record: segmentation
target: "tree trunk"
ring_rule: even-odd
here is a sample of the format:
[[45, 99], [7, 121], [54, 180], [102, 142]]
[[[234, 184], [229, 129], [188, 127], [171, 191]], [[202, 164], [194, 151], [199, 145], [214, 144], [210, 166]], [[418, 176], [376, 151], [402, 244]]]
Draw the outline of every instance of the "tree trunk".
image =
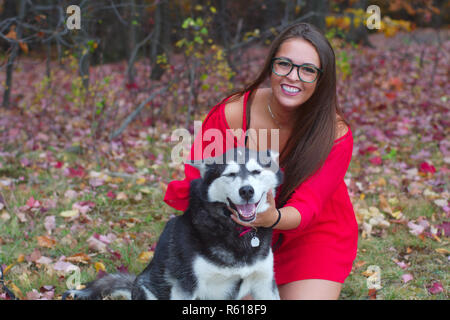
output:
[[163, 54], [163, 49], [161, 43], [162, 39], [163, 17], [166, 4], [167, 5], [165, 1], [160, 1], [157, 5], [155, 12], [155, 21], [153, 35], [151, 43], [151, 51], [150, 55], [151, 65], [151, 77], [150, 75], [151, 80], [159, 80], [162, 76], [164, 72], [163, 68], [157, 64], [157, 56]]
[[[135, 21], [137, 21], [136, 16], [135, 4], [135, 0], [131, 0], [130, 28], [129, 29], [129, 39], [128, 56], [129, 62], [131, 57], [131, 56], [136, 45], [136, 25]], [[128, 71], [128, 83], [134, 83], [135, 70], [134, 67], [134, 58], [133, 61], [131, 65], [129, 66]]]
[[89, 89], [89, 81], [90, 73], [89, 75], [90, 60], [90, 56], [89, 49], [86, 53], [81, 56], [79, 64], [79, 69], [80, 75], [82, 78], [83, 87], [87, 90]]
[[[364, 45], [365, 46], [373, 47], [368, 38], [368, 29], [362, 22], [359, 26], [355, 27], [354, 24], [354, 16], [351, 12], [350, 15], [350, 21], [351, 19], [350, 29], [346, 35], [346, 41], [352, 42]], [[364, 10], [365, 11], [367, 7], [367, 0], [360, 0], [355, 6], [356, 8], [360, 8]]]
[[286, 2], [285, 8], [284, 15], [282, 22], [283, 25], [289, 25], [295, 13], [295, 0], [285, 0]]
[[306, 18], [306, 22], [313, 24], [315, 26], [324, 32], [325, 32], [325, 26], [326, 28], [325, 19], [326, 14], [327, 15], [328, 11], [329, 1], [327, 0], [316, 0], [312, 1], [310, 0], [306, 2], [305, 10], [307, 14], [308, 13], [313, 12], [314, 14], [313, 16], [307, 19]]
[[[10, 55], [8, 59], [6, 71], [6, 78], [5, 89], [3, 99], [3, 104], [2, 104], [4, 108], [8, 108], [10, 103], [10, 95], [12, 86], [14, 62], [19, 53], [19, 46], [18, 42], [14, 42], [12, 45], [12, 50]], [[21, 0], [20, 5], [19, 15], [18, 19], [19, 23], [16, 28], [16, 41], [18, 41], [22, 38], [22, 29], [20, 24], [23, 20], [25, 16], [26, 10], [26, 0]]]

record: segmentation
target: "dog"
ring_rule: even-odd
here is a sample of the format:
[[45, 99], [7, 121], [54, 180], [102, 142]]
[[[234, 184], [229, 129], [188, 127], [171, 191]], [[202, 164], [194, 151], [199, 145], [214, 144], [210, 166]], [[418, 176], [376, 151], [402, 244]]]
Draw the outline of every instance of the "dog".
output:
[[277, 187], [282, 183], [282, 174], [277, 164], [278, 153], [270, 150], [260, 152], [243, 148], [234, 148], [220, 156], [190, 163], [200, 171], [201, 178], [191, 181], [189, 207], [183, 214], [168, 221], [157, 243], [153, 258], [143, 272], [137, 276], [123, 273], [107, 275], [86, 285], [83, 290], [69, 290], [64, 293], [63, 299], [72, 294], [75, 299], [102, 299], [107, 296], [138, 300], [171, 299], [179, 300], [198, 299], [216, 300], [241, 299], [249, 294], [255, 299], [280, 299], [273, 273], [273, 255], [271, 247], [272, 229], [260, 227], [256, 229], [243, 227], [232, 220], [230, 207], [236, 212], [240, 220], [246, 222], [254, 221], [258, 213], [266, 211], [269, 205], [266, 196], [270, 189], [275, 196]]

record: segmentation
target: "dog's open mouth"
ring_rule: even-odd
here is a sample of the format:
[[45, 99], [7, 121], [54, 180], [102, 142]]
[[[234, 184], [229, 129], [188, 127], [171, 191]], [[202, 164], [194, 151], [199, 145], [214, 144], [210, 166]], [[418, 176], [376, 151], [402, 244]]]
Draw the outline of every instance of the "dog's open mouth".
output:
[[256, 217], [256, 210], [260, 201], [257, 202], [252, 204], [241, 204], [241, 205], [233, 203], [228, 197], [227, 199], [229, 202], [229, 206], [237, 212], [238, 214], [239, 219], [244, 222], [249, 222], [253, 221]]

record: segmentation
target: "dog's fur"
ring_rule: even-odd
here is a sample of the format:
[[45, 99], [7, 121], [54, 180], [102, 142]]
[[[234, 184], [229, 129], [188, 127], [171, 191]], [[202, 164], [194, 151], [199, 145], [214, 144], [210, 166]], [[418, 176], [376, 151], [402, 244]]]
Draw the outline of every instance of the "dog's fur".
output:
[[250, 293], [254, 299], [279, 299], [277, 287], [274, 280], [271, 244], [272, 229], [267, 228], [257, 228], [256, 235], [260, 242], [258, 247], [251, 246], [251, 240], [255, 235], [252, 229], [243, 234], [243, 227], [235, 223], [230, 217], [231, 213], [227, 205], [237, 211], [240, 219], [247, 222], [255, 219], [257, 213], [265, 211], [268, 207], [266, 195], [271, 188], [274, 196], [277, 186], [281, 184], [282, 175], [276, 164], [276, 155], [272, 152], [257, 152], [242, 148], [230, 150], [221, 157], [190, 163], [200, 170], [201, 178], [191, 181], [189, 207], [182, 215], [169, 220], [160, 237], [152, 260], [142, 273], [136, 277], [128, 274], [111, 274], [90, 283], [82, 290], [68, 290], [63, 297], [73, 294], [76, 299], [101, 299], [107, 296], [122, 296], [128, 299], [240, 299]]

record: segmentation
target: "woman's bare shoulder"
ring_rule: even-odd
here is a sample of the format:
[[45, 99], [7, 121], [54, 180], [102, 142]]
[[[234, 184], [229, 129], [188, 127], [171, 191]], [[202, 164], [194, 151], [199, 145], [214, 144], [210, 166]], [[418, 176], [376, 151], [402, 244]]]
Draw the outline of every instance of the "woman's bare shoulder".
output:
[[336, 133], [336, 139], [338, 139], [342, 137], [347, 133], [349, 129], [347, 125], [340, 115], [336, 115], [337, 120]]
[[243, 115], [243, 106], [244, 96], [241, 96], [237, 98], [232, 98], [232, 101], [227, 102], [225, 106], [224, 113], [225, 111], [225, 117], [229, 127], [232, 129], [237, 129], [242, 127]]
[[[240, 96], [240, 97], [231, 99], [232, 101], [226, 103], [225, 108], [225, 116], [228, 124], [230, 128], [235, 129], [242, 128], [243, 115], [243, 111], [244, 95]], [[252, 105], [253, 110], [255, 106], [254, 104], [258, 104], [258, 101], [266, 99], [269, 94], [270, 94], [271, 90], [270, 88], [257, 88], [251, 98], [248, 102]]]

